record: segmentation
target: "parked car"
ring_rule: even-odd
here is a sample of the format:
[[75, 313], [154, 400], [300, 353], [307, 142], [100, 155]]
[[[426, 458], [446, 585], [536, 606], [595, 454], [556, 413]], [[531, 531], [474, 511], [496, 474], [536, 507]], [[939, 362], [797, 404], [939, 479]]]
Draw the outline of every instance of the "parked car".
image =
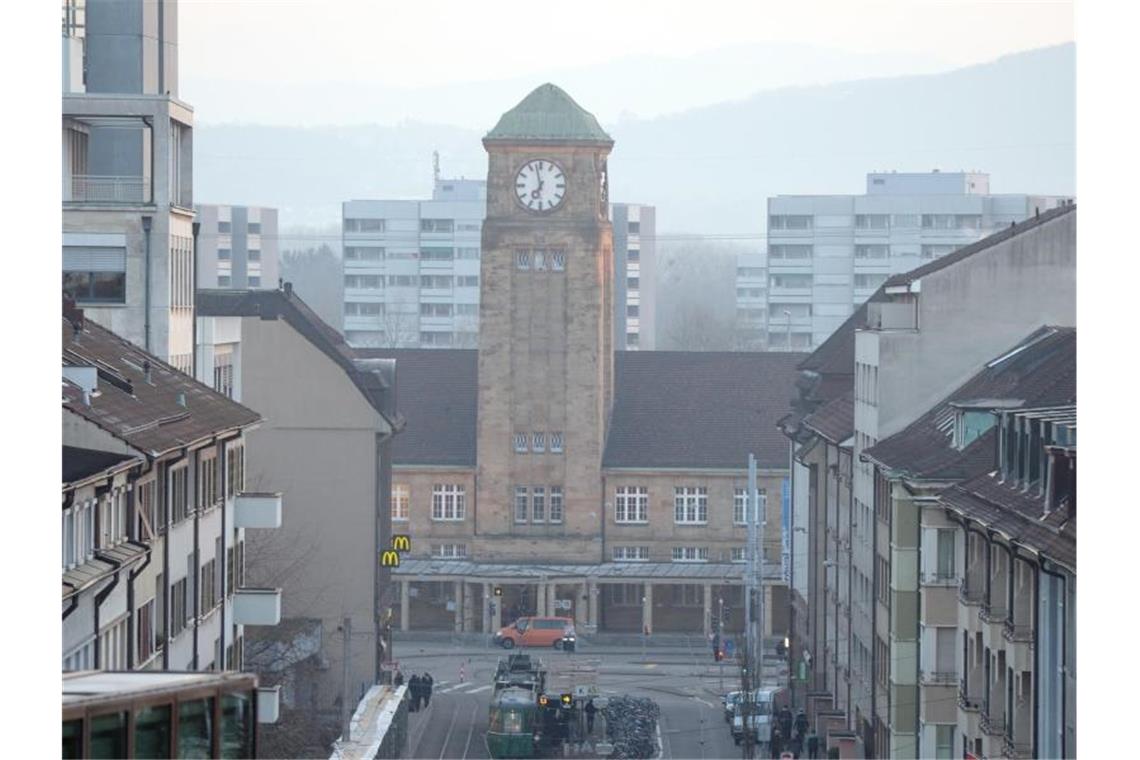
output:
[[519, 646], [534, 646], [562, 648], [565, 640], [575, 638], [572, 618], [564, 617], [522, 617], [494, 634], [494, 643], [507, 649]]
[[724, 719], [726, 723], [731, 723], [733, 718], [734, 708], [742, 692], [738, 691], [734, 691], [726, 694], [721, 697], [724, 713]]

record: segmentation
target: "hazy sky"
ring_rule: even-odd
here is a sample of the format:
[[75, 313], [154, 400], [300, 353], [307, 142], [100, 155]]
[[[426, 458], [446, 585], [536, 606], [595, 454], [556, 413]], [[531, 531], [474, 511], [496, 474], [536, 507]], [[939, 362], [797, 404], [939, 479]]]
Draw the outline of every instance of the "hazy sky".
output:
[[956, 66], [992, 59], [1003, 54], [1073, 40], [1073, 3], [1011, 0], [979, 2], [909, 0], [888, 2], [837, 0], [767, 2], [712, 0], [571, 0], [562, 2], [478, 0], [182, 0], [180, 7], [180, 52], [182, 71], [204, 79], [238, 78], [253, 81], [279, 77], [293, 82], [366, 81], [389, 86], [412, 87], [506, 78], [594, 64], [628, 56], [669, 54], [683, 56], [727, 46], [770, 41], [803, 43], [853, 52], [919, 54]]

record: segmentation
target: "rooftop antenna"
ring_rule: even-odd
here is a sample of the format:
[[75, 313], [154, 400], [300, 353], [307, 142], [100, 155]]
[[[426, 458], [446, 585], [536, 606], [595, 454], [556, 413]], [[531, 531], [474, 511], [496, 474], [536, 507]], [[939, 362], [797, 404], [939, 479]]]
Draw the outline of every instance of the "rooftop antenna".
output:
[[440, 179], [440, 174], [439, 155], [438, 151], [433, 151], [433, 175], [434, 183], [438, 183]]

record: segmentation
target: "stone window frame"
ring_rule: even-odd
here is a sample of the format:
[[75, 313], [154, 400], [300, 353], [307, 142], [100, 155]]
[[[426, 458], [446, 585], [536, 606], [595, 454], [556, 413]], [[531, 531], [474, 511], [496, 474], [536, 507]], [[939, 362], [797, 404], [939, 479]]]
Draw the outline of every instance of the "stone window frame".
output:
[[615, 488], [614, 519], [616, 523], [627, 524], [648, 524], [648, 488], [644, 486], [619, 486]]
[[433, 484], [432, 511], [432, 520], [439, 522], [459, 522], [465, 520], [465, 500], [466, 490], [464, 485], [458, 484]]
[[405, 522], [409, 520], [410, 494], [410, 486], [405, 483], [395, 483], [392, 485], [391, 498], [391, 518], [393, 522]]
[[674, 490], [674, 523], [678, 525], [708, 525], [708, 489], [704, 486], [676, 486]]

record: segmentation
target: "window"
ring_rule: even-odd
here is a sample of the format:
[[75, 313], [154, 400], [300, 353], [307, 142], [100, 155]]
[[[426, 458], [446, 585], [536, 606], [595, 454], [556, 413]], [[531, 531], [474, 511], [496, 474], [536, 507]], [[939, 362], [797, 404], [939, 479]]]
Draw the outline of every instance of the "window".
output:
[[420, 333], [420, 344], [426, 346], [449, 346], [452, 344], [453, 336], [451, 332], [428, 331], [424, 331]]
[[226, 275], [219, 275], [217, 279], [219, 288], [228, 288], [232, 286], [232, 280], [230, 276]]
[[210, 757], [213, 744], [214, 720], [214, 697], [180, 701], [178, 708], [178, 737], [175, 757], [183, 758]]
[[627, 250], [627, 262], [639, 262], [640, 258], [640, 249], [633, 248]]
[[554, 523], [562, 523], [564, 514], [563, 491], [562, 486], [551, 486], [549, 497], [549, 522]]
[[155, 481], [152, 479], [136, 486], [136, 513], [135, 539], [139, 541], [151, 540], [165, 527], [158, 524], [157, 504], [154, 497], [155, 491]]
[[616, 489], [615, 498], [615, 521], [619, 523], [647, 523], [648, 494], [647, 487], [639, 486], [621, 486]]
[[639, 346], [639, 332], [631, 332], [626, 335], [627, 348], [635, 348]]
[[374, 290], [381, 289], [383, 285], [383, 277], [379, 275], [345, 275], [344, 280], [344, 287], [347, 289], [367, 289]]
[[389, 275], [387, 284], [390, 286], [409, 287], [415, 287], [417, 284], [417, 280], [415, 276], [411, 275]]
[[244, 446], [240, 445], [226, 448], [227, 467], [226, 490], [225, 497], [229, 498], [244, 490]]
[[639, 290], [639, 277], [627, 277], [627, 286], [628, 290]]
[[525, 523], [528, 519], [528, 504], [529, 496], [528, 489], [524, 486], [515, 487], [515, 523]]
[[345, 316], [381, 316], [384, 312], [384, 304], [371, 302], [352, 302], [350, 301], [345, 303]]
[[564, 252], [556, 251], [551, 254], [551, 267], [552, 271], [560, 272], [565, 270], [566, 257]]
[[758, 267], [737, 267], [737, 278], [756, 277], [763, 277], [765, 273], [764, 268]]
[[453, 277], [449, 275], [420, 275], [420, 287], [426, 289], [449, 289], [453, 287]]
[[955, 531], [951, 529], [939, 529], [937, 533], [937, 575], [939, 580], [950, 580], [955, 578]]
[[385, 232], [385, 220], [381, 219], [346, 218], [344, 221], [344, 228], [345, 232]]
[[456, 227], [458, 231], [477, 232], [481, 230], [481, 224], [478, 222], [459, 222]]
[[892, 215], [891, 224], [892, 228], [918, 228], [920, 225], [920, 216], [916, 214], [896, 214]]
[[460, 544], [449, 543], [447, 544], [432, 544], [432, 556], [437, 558], [448, 559], [461, 559], [467, 557], [467, 544]]
[[391, 499], [391, 519], [394, 521], [407, 521], [409, 518], [409, 508], [410, 490], [408, 485], [404, 484], [395, 484], [392, 486]]
[[478, 316], [478, 304], [455, 304], [455, 313], [459, 316]]
[[678, 584], [673, 586], [672, 602], [674, 606], [683, 607], [698, 607], [703, 606], [704, 600], [704, 590], [702, 586], [694, 584]]
[[420, 228], [421, 232], [432, 233], [450, 233], [454, 232], [454, 220], [450, 219], [421, 219]]
[[640, 230], [640, 225], [639, 221], [629, 221], [628, 224], [628, 234], [639, 234]]
[[420, 303], [420, 312], [421, 316], [432, 317], [448, 317], [452, 316], [453, 304], [445, 303]]
[[560, 431], [555, 431], [550, 434], [550, 449], [551, 453], [563, 453], [563, 433]]
[[945, 244], [940, 245], [934, 244], [924, 244], [921, 248], [921, 257], [924, 259], [932, 259], [940, 257], [950, 253], [955, 250], [958, 246]]
[[812, 229], [813, 216], [809, 215], [770, 215], [769, 220], [769, 229], [803, 230]]
[[455, 257], [454, 248], [448, 247], [422, 247], [420, 250], [420, 258], [424, 261], [452, 261]]
[[186, 518], [187, 514], [187, 466], [182, 466], [177, 468], [172, 468], [169, 472], [169, 488], [168, 495], [172, 518], [172, 523], [176, 523]]
[[460, 287], [479, 287], [479, 276], [457, 276], [457, 285]]
[[737, 298], [757, 298], [762, 297], [764, 293], [762, 288], [736, 288], [736, 294]]
[[879, 244], [875, 245], [855, 245], [855, 259], [884, 259], [889, 257], [889, 247], [886, 245]]
[[232, 225], [230, 221], [218, 221], [218, 232], [222, 234], [228, 234], [232, 232]]
[[649, 546], [614, 546], [612, 556], [614, 561], [622, 562], [649, 561]]
[[531, 518], [533, 522], [545, 522], [546, 518], [545, 501], [545, 487], [541, 486], [536, 486], [531, 489]]
[[627, 305], [627, 317], [634, 318], [639, 317], [639, 305]]
[[860, 214], [855, 216], [855, 225], [856, 229], [889, 229], [889, 215], [885, 214]]
[[926, 229], [954, 229], [956, 225], [955, 215], [951, 214], [924, 214], [922, 217], [922, 227]]
[[528, 438], [526, 433], [516, 433], [514, 436], [514, 451], [517, 453], [526, 453], [528, 450]]
[[[747, 495], [747, 489], [744, 487], [739, 487], [734, 489], [734, 499], [733, 520], [735, 524], [744, 525], [748, 524]], [[766, 489], [757, 489], [758, 497], [758, 504], [762, 506], [766, 504]]]
[[[778, 244], [770, 246], [769, 251], [769, 259], [782, 260], [800, 260], [813, 258], [813, 246], [806, 244]], [[763, 276], [764, 272], [763, 268], [755, 268], [749, 276]]]
[[544, 432], [534, 432], [532, 436], [532, 451], [536, 453], [541, 453], [545, 452], [546, 442], [546, 437]]
[[940, 724], [935, 726], [935, 758], [940, 760], [954, 758], [953, 741], [955, 729], [955, 724]]
[[770, 288], [807, 289], [812, 287], [813, 277], [809, 274], [775, 274], [770, 277]]
[[380, 247], [346, 246], [344, 257], [346, 261], [384, 261], [385, 248]]
[[456, 252], [456, 258], [462, 260], [478, 260], [480, 257], [480, 249], [477, 247], [459, 247]]
[[177, 636], [186, 628], [187, 616], [187, 579], [183, 578], [172, 585], [170, 594], [171, 612], [171, 639]]
[[231, 249], [227, 248], [217, 248], [217, 258], [220, 260], [231, 260], [232, 256]]
[[675, 487], [675, 523], [682, 524], [707, 524], [707, 487]]
[[708, 562], [708, 547], [672, 547], [672, 561], [677, 562]]
[[533, 267], [534, 271], [546, 271], [546, 261], [547, 257], [545, 251], [537, 250], [533, 252]]
[[63, 290], [78, 302], [115, 303], [125, 303], [126, 277], [126, 248], [107, 247], [63, 246]]
[[199, 590], [201, 615], [204, 616], [219, 603], [218, 592], [217, 558], [211, 558], [201, 566]]
[[261, 226], [260, 222], [249, 222], [247, 225], [247, 232], [250, 234], [261, 234]]
[[261, 261], [261, 249], [249, 249], [247, 252], [247, 261]]
[[516, 251], [516, 268], [519, 270], [530, 270], [530, 251]]
[[887, 275], [883, 274], [856, 274], [854, 277], [854, 287], [857, 289], [871, 289], [878, 288], [887, 279]]
[[733, 547], [730, 551], [730, 561], [736, 563], [741, 563], [746, 562], [745, 547]]
[[449, 484], [435, 484], [433, 489], [432, 519], [439, 521], [461, 520], [465, 519], [465, 487], [461, 485]]

